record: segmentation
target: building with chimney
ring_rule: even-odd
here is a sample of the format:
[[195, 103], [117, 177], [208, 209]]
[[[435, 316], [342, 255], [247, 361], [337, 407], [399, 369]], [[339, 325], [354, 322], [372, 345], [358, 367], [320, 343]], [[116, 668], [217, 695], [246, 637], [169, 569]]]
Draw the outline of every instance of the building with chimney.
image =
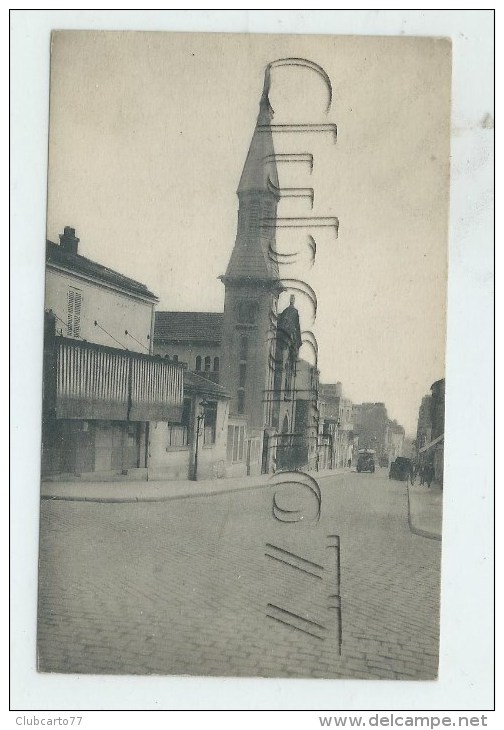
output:
[[[48, 241], [46, 245], [46, 275], [42, 447], [42, 478], [89, 478], [93, 479], [177, 477], [186, 478], [194, 475], [197, 436], [201, 430], [200, 473], [208, 475], [222, 469], [225, 462], [225, 432], [227, 428], [227, 395], [222, 387], [204, 378], [187, 373], [181, 361], [152, 355], [154, 308], [158, 299], [146, 286], [81, 255], [74, 229], [66, 226], [58, 244]], [[205, 426], [200, 413], [203, 406], [206, 411]]]

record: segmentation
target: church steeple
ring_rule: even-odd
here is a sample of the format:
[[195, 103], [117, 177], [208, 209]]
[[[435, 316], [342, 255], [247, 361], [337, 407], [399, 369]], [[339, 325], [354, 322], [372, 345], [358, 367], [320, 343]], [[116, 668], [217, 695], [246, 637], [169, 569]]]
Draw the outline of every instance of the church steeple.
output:
[[237, 191], [239, 203], [237, 237], [224, 279], [275, 282], [279, 279], [278, 266], [271, 253], [275, 246], [275, 225], [278, 197], [277, 191], [279, 186], [272, 132], [270, 124], [273, 117], [273, 110], [269, 101], [270, 74], [267, 68], [257, 121]]
[[[275, 253], [275, 231], [279, 187], [271, 125], [273, 114], [268, 95], [270, 82], [268, 66], [257, 120], [237, 191], [239, 203], [237, 232], [234, 246], [225, 275], [221, 277], [226, 289], [225, 295], [222, 342], [221, 381], [231, 396], [229, 408], [231, 426], [239, 428], [246, 427], [247, 438], [256, 439], [256, 443], [262, 444], [264, 429], [270, 427], [272, 410], [275, 356], [274, 347], [277, 306], [281, 285]], [[260, 444], [256, 459], [263, 452]]]

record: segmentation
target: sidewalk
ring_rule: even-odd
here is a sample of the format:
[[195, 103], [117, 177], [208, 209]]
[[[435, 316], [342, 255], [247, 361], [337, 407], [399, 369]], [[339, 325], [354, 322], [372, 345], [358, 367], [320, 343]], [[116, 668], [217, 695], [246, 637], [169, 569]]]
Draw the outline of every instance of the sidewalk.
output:
[[438, 540], [442, 540], [442, 504], [443, 492], [438, 484], [432, 484], [430, 488], [425, 485], [420, 485], [418, 482], [412, 485], [408, 484], [408, 500], [409, 506], [408, 515], [408, 519], [411, 531], [416, 534], [425, 537]]
[[[239, 477], [194, 481], [185, 480], [175, 481], [101, 481], [97, 482], [83, 481], [56, 481], [41, 482], [41, 498], [48, 500], [83, 501], [112, 503], [117, 502], [123, 503], [155, 501], [162, 501], [199, 496], [207, 496], [258, 488], [266, 485], [273, 476], [264, 474], [253, 477]], [[350, 471], [345, 468], [308, 473], [318, 479], [333, 476], [346, 474]]]

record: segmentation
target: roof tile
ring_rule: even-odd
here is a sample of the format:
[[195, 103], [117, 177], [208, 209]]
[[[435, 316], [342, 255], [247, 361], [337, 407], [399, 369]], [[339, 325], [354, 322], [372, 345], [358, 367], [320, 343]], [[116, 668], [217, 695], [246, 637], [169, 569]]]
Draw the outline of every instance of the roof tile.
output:
[[183, 342], [213, 342], [220, 344], [222, 340], [223, 313], [207, 312], [187, 312], [157, 311], [155, 315], [154, 342], [164, 342], [168, 341]]

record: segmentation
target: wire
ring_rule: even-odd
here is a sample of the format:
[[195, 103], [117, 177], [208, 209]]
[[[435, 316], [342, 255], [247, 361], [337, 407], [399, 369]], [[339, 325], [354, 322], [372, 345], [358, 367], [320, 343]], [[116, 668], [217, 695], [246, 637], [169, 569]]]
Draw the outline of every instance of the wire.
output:
[[128, 348], [114, 337], [106, 330], [95, 320], [93, 325], [97, 326], [104, 332], [113, 340], [123, 348], [123, 349], [128, 350]]
[[141, 346], [149, 352], [150, 352], [150, 349], [143, 344], [143, 343], [139, 341], [132, 335], [127, 331], [129, 330], [125, 330], [125, 335], [126, 335], [132, 338], [135, 342]]

